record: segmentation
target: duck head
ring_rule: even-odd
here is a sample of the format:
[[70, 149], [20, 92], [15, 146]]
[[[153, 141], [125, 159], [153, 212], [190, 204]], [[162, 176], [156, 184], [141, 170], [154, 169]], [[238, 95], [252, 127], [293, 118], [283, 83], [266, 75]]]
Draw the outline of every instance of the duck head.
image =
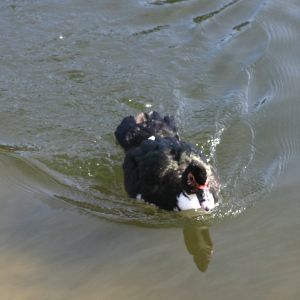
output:
[[186, 168], [182, 175], [181, 182], [183, 191], [177, 198], [177, 205], [180, 210], [196, 209], [201, 208], [205, 210], [205, 211], [209, 211], [215, 207], [215, 200], [210, 188], [209, 182], [206, 169], [204, 165], [197, 161], [192, 161]]

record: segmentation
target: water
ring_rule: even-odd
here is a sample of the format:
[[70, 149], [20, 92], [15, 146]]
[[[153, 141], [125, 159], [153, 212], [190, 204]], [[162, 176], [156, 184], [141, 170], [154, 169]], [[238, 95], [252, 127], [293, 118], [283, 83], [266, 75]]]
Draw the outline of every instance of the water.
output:
[[[199, 298], [208, 299], [298, 299], [300, 295], [299, 284], [299, 206], [298, 202], [299, 150], [299, 62], [298, 58], [300, 11], [296, 1], [174, 1], [84, 1], [80, 0], [48, 1], [21, 1], [3, 0], [0, 5], [0, 183], [0, 266], [1, 294], [4, 299], [140, 299]], [[221, 177], [223, 202], [212, 215], [197, 215], [163, 212], [151, 206], [128, 199], [123, 189], [121, 164], [124, 155], [112, 136], [115, 128], [124, 116], [152, 109], [175, 116], [182, 138], [199, 146], [216, 166]]]

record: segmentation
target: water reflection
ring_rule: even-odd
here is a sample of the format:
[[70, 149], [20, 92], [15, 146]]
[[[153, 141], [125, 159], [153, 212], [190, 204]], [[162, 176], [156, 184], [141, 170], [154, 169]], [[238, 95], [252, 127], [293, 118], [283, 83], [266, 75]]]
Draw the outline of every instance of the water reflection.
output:
[[209, 232], [208, 227], [202, 225], [192, 224], [188, 224], [183, 228], [183, 232], [185, 244], [189, 253], [193, 256], [193, 259], [197, 267], [201, 272], [205, 272], [207, 269], [212, 256], [213, 250], [213, 243], [210, 236]]

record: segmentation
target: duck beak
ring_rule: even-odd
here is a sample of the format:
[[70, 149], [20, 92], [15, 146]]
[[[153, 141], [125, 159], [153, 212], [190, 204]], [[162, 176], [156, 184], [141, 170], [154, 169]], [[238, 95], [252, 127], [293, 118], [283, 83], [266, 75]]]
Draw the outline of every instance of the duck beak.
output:
[[200, 204], [201, 208], [206, 211], [210, 211], [211, 210], [215, 207], [215, 203], [214, 198], [212, 194], [209, 190], [208, 188], [205, 188], [196, 193], [196, 195]]

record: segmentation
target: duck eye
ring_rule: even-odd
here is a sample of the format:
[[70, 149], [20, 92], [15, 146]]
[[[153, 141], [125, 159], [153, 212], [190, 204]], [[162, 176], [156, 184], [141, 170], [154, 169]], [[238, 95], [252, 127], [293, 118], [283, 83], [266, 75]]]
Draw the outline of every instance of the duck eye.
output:
[[194, 176], [190, 173], [188, 175], [188, 180], [187, 181], [188, 185], [194, 185], [195, 184], [195, 180]]

